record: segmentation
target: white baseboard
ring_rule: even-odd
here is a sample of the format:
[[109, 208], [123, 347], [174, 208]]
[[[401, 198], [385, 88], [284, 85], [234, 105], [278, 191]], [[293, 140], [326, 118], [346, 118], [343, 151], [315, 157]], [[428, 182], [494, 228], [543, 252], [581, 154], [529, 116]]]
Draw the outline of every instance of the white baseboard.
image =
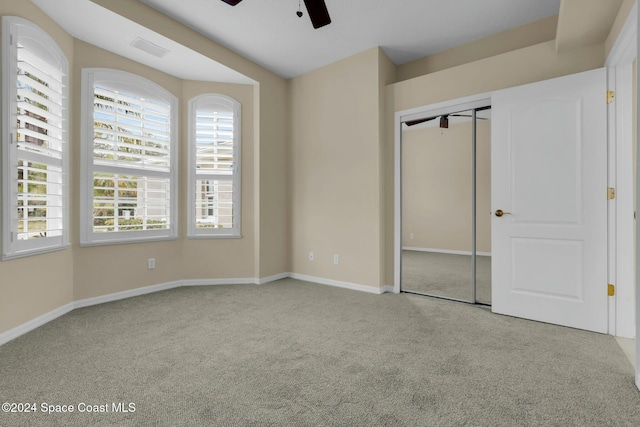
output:
[[253, 284], [260, 285], [283, 279], [290, 277], [289, 273], [284, 272], [276, 275], [259, 278], [233, 278], [211, 279], [206, 279], [184, 280], [182, 286], [198, 286], [221, 285]]
[[374, 294], [380, 294], [394, 291], [393, 286], [385, 286], [379, 288], [300, 274], [288, 272], [262, 278], [237, 278], [215, 279], [191, 279], [175, 281], [128, 290], [71, 302], [0, 334], [0, 346], [76, 309], [105, 303], [166, 290], [184, 286], [205, 286], [251, 284], [260, 285], [287, 278], [291, 278], [315, 283], [364, 292]]
[[288, 273], [282, 273], [275, 275], [257, 279], [254, 279], [254, 283], [258, 285], [261, 285], [269, 283], [275, 281], [287, 278], [289, 278], [291, 273], [286, 272]]
[[364, 292], [368, 293], [379, 294], [383, 293], [382, 289], [363, 285], [323, 278], [311, 276], [295, 273], [289, 273], [289, 277], [294, 279], [316, 283], [326, 285], [348, 289]]
[[[450, 254], [461, 255], [472, 255], [472, 251], [467, 251], [451, 250], [435, 248], [408, 247], [403, 247], [402, 250], [415, 251], [427, 252], [438, 253]], [[481, 252], [476, 252], [477, 256], [491, 256], [491, 252]]]
[[182, 280], [181, 286], [211, 286], [228, 285], [251, 284], [255, 284], [255, 279], [251, 278], [225, 278], [221, 279], [190, 279]]
[[394, 293], [394, 286], [383, 286], [381, 289], [381, 293]]
[[75, 309], [74, 303], [73, 302], [64, 305], [27, 322], [0, 334], [0, 346], [47, 323], [57, 318], [66, 314]]
[[166, 290], [183, 286], [182, 281], [174, 281], [161, 284], [148, 286], [99, 296], [76, 301], [72, 303], [74, 309], [86, 307], [133, 297]]

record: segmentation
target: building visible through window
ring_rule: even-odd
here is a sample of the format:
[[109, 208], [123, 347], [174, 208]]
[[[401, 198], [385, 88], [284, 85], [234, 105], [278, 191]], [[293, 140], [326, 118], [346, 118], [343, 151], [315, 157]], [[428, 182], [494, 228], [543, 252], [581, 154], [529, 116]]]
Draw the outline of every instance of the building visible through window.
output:
[[113, 70], [94, 69], [83, 72], [84, 81], [91, 84], [91, 93], [84, 93], [84, 100], [87, 107], [85, 122], [88, 128], [83, 145], [88, 175], [84, 179], [84, 216], [88, 217], [81, 240], [86, 244], [119, 241], [170, 238], [176, 236], [175, 215], [175, 134], [174, 127], [176, 111], [175, 97], [153, 83], [141, 77]]
[[3, 90], [8, 102], [8, 108], [3, 113], [3, 259], [62, 248], [68, 244], [68, 61], [52, 38], [37, 26], [26, 20], [14, 17], [3, 17], [3, 48], [7, 53], [3, 58]]
[[189, 141], [190, 163], [190, 236], [197, 237], [215, 236], [222, 237], [240, 237], [240, 106], [238, 102], [226, 96], [214, 94], [207, 94], [194, 98], [190, 103], [190, 137]]

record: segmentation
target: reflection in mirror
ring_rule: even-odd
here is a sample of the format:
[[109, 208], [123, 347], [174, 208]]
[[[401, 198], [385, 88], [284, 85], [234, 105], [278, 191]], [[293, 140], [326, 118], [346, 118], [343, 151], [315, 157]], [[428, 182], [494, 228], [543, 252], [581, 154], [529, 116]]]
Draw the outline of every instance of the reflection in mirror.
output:
[[[438, 116], [403, 126], [402, 145], [402, 255], [401, 291], [471, 302], [490, 303], [490, 186], [490, 110], [477, 111], [476, 131], [477, 143], [477, 188], [476, 199], [477, 219], [473, 217], [474, 172], [473, 163], [473, 111], [465, 111], [445, 116]], [[477, 251], [476, 270], [477, 290], [474, 294], [473, 247], [473, 228], [476, 220]]]

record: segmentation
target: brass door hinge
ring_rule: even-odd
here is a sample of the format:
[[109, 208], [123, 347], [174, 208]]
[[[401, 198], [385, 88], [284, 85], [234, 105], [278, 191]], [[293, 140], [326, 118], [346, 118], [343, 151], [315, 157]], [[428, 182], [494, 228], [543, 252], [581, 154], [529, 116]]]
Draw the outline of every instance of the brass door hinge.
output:
[[613, 91], [607, 91], [607, 97], [606, 95], [607, 104], [610, 104], [614, 102], [615, 96], [615, 92]]
[[614, 296], [615, 294], [615, 285], [613, 284], [608, 284], [608, 296]]
[[607, 196], [609, 200], [611, 200], [615, 199], [615, 188], [609, 187], [607, 190]]

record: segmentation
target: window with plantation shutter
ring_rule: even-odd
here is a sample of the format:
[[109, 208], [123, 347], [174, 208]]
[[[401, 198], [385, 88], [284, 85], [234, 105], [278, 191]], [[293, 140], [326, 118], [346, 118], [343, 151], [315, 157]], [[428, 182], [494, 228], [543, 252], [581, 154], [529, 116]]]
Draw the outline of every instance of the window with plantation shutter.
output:
[[215, 94], [205, 94], [192, 99], [189, 104], [189, 165], [189, 237], [240, 237], [240, 158], [240, 104], [235, 100], [227, 96]]
[[174, 96], [156, 84], [139, 76], [117, 70], [99, 69], [83, 69], [83, 76], [83, 167], [81, 214], [83, 222], [81, 233], [81, 244], [103, 244], [176, 238], [176, 130], [177, 102]]
[[2, 17], [3, 84], [2, 177], [3, 185], [3, 260], [11, 258], [64, 248], [68, 245], [68, 63], [65, 56], [51, 37], [36, 25], [24, 19], [15, 17]]

